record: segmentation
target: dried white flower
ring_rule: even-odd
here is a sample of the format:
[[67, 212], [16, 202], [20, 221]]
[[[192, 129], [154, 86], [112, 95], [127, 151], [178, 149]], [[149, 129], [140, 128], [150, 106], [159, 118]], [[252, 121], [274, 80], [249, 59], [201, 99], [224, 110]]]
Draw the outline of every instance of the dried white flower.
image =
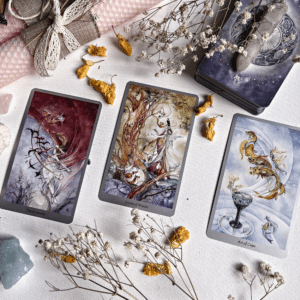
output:
[[107, 251], [111, 250], [111, 243], [107, 241], [108, 242], [105, 242], [104, 246], [104, 250]]
[[129, 27], [128, 25], [124, 27], [124, 32], [129, 32], [130, 30], [130, 25]]
[[44, 261], [47, 261], [51, 258], [47, 255], [45, 256], [44, 257]]
[[217, 48], [217, 49], [219, 52], [223, 52], [225, 50], [225, 46], [223, 45], [219, 45]]
[[244, 265], [243, 265], [241, 270], [242, 270], [243, 275], [248, 275], [250, 271], [248, 266]]
[[184, 55], [188, 54], [188, 49], [185, 47], [183, 47], [180, 51], [183, 56], [186, 56]]
[[270, 265], [268, 264], [266, 264], [264, 268], [266, 270], [264, 271], [271, 272], [271, 268], [272, 269]]
[[282, 50], [285, 55], [287, 53], [287, 49], [286, 48]]
[[242, 20], [241, 18], [242, 24], [246, 24], [249, 19], [251, 19], [252, 16], [250, 12], [248, 11], [246, 11], [242, 13]]
[[265, 262], [260, 262], [260, 266], [264, 271], [266, 264]]
[[273, 11], [276, 7], [276, 5], [270, 4], [269, 6], [268, 4], [268, 9], [269, 11]]
[[92, 248], [96, 248], [97, 247], [97, 243], [96, 240], [92, 240], [90, 243], [90, 244]]
[[224, 0], [217, 0], [217, 5], [219, 6], [223, 6], [225, 2]]
[[124, 244], [125, 248], [128, 250], [132, 249], [133, 246], [131, 242], [127, 242], [125, 243]]
[[156, 232], [157, 231], [153, 228], [151, 228], [151, 234], [155, 234]]
[[78, 234], [76, 235], [78, 240], [81, 240], [85, 238], [85, 234], [84, 233], [80, 231], [81, 232], [76, 233]]
[[125, 261], [124, 266], [127, 268], [129, 268], [130, 265], [128, 261]]
[[198, 61], [198, 57], [199, 56], [195, 55], [193, 57], [192, 55], [192, 59], [194, 62]]
[[252, 33], [251, 35], [250, 33], [250, 40], [256, 40], [257, 39], [257, 35]]
[[44, 246], [46, 250], [48, 250], [52, 247], [52, 243], [50, 241], [46, 240], [44, 242]]
[[137, 243], [136, 246], [137, 250], [142, 251], [144, 251], [146, 249], [145, 245], [141, 243]]
[[235, 7], [235, 12], [239, 12], [241, 8], [242, 4], [240, 1], [237, 1], [234, 3]]
[[103, 235], [103, 233], [101, 232], [97, 232], [97, 236], [101, 238]]
[[164, 67], [165, 64], [164, 63], [163, 59], [161, 59], [157, 61], [157, 63], [160, 67]]
[[291, 33], [289, 37], [290, 39], [290, 40], [294, 41], [296, 39], [296, 35], [292, 33], [292, 35]]
[[235, 298], [231, 295], [229, 295], [228, 298], [228, 300], [234, 300]]
[[141, 221], [141, 217], [137, 215], [136, 214], [132, 220], [133, 224], [138, 225], [139, 225]]
[[246, 57], [247, 57], [248, 53], [245, 49], [242, 53], [243, 56]]
[[161, 253], [160, 252], [156, 252], [155, 254], [155, 258], [157, 258], [157, 259], [161, 257]]
[[90, 273], [86, 270], [81, 274], [83, 275], [83, 279], [85, 280], [89, 280], [91, 277]]

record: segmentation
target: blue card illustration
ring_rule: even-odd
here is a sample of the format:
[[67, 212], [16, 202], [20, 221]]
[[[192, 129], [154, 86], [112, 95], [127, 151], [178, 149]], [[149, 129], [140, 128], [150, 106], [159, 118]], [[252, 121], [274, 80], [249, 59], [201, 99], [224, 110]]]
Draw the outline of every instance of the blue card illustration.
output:
[[254, 244], [263, 245], [285, 250], [298, 191], [300, 175], [300, 131], [275, 123], [268, 122], [257, 119], [247, 118], [239, 115], [236, 119], [228, 152], [226, 164], [216, 199], [215, 211], [211, 225], [211, 230], [249, 241]]
[[[268, 107], [288, 74], [293, 66], [293, 56], [299, 53], [300, 49], [299, 37], [300, 31], [300, 0], [287, 0], [286, 3], [288, 7], [287, 11], [271, 35], [266, 35], [261, 43], [262, 45], [257, 56], [253, 57], [253, 60], [249, 67], [238, 73], [236, 63], [238, 54], [227, 50], [223, 52], [216, 52], [212, 57], [203, 59], [198, 66], [197, 73], [200, 76], [206, 76], [216, 81], [220, 85], [221, 89], [228, 90], [236, 97], [239, 97], [252, 104], [261, 107]], [[245, 0], [239, 12], [234, 11], [229, 19], [224, 26], [220, 34], [221, 39], [228, 41], [233, 45], [244, 48], [248, 43], [244, 41], [250, 37], [254, 24], [262, 24], [266, 22], [265, 17], [266, 12], [273, 9], [281, 1], [273, 1], [265, 0], [259, 1]], [[252, 17], [245, 21], [242, 21], [242, 15], [249, 10]]]

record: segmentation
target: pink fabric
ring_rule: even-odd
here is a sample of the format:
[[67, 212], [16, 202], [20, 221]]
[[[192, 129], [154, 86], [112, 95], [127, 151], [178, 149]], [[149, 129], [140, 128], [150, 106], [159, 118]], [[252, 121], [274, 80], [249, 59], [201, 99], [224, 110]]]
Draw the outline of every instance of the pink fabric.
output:
[[1, 44], [13, 38], [19, 34], [22, 30], [26, 28], [26, 25], [24, 21], [17, 19], [11, 16], [7, 9], [7, 11], [5, 15], [8, 22], [8, 24], [7, 26], [3, 25], [0, 25], [0, 44]]
[[25, 46], [23, 39], [18, 34], [18, 36], [10, 40], [5, 43], [0, 45], [0, 88], [25, 76], [35, 71], [33, 63], [33, 57]]
[[127, 21], [141, 13], [146, 9], [150, 8], [163, 1], [161, 0], [106, 0], [98, 5], [92, 8], [92, 13], [93, 15], [97, 14], [101, 18], [97, 21], [97, 25], [101, 34], [102, 34], [110, 30], [112, 26], [116, 27], [121, 24]]
[[[21, 26], [25, 26], [23, 22], [14, 20], [10, 23], [16, 22], [9, 31], [8, 28], [4, 29], [4, 33], [0, 32], [0, 89], [6, 85], [11, 83], [35, 71], [33, 63], [33, 58], [21, 37], [17, 36], [11, 39], [9, 36], [14, 37], [20, 30]], [[112, 26], [117, 26], [126, 21], [127, 21], [141, 13], [146, 9], [155, 6], [163, 0], [106, 0], [92, 8], [92, 14], [97, 14], [100, 18], [97, 22], [97, 26], [102, 34], [110, 30]], [[1, 44], [1, 39], [6, 40], [6, 42]], [[3, 29], [4, 25], [0, 28]]]

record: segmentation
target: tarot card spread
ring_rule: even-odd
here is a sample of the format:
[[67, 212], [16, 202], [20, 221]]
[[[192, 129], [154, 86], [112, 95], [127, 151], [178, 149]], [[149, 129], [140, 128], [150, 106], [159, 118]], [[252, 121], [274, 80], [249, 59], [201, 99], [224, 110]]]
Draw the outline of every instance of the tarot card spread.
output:
[[261, 120], [240, 115], [236, 115], [234, 119], [217, 190], [207, 233], [209, 237], [276, 256], [282, 257], [286, 255], [286, 246], [293, 212], [298, 195], [300, 162], [300, 133], [298, 129], [275, 123]]
[[41, 91], [32, 91], [32, 98], [27, 107], [15, 146], [14, 152], [8, 170], [1, 196], [1, 207], [7, 209], [14, 210], [30, 214], [42, 216], [49, 219], [53, 219], [68, 223], [73, 217], [86, 163], [100, 110], [100, 104], [92, 101]]
[[197, 103], [197, 96], [134, 83], [128, 83], [125, 93], [117, 124], [100, 191], [99, 198], [105, 201], [141, 209], [164, 215], [170, 215], [174, 214], [184, 164], [194, 118], [194, 108]]

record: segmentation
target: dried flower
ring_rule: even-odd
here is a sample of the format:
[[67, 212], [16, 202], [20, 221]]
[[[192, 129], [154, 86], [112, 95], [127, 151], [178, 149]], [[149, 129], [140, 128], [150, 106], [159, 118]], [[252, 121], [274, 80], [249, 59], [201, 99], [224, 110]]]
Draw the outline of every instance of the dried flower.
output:
[[[89, 83], [94, 89], [100, 93], [101, 93], [105, 100], [105, 102], [111, 105], [113, 105], [115, 98], [116, 85], [115, 83], [111, 83], [111, 85], [103, 81], [98, 80], [94, 79], [90, 79]], [[116, 76], [115, 74], [114, 76]]]
[[131, 56], [132, 54], [132, 48], [128, 41], [125, 38], [125, 37], [120, 34], [118, 34], [115, 32], [113, 27], [112, 26], [114, 33], [115, 33], [118, 40], [119, 44], [123, 51], [127, 56]]
[[196, 111], [196, 115], [198, 116], [203, 113], [205, 112], [208, 107], [212, 107], [213, 103], [213, 94], [211, 94], [211, 96], [210, 94], [204, 104], [197, 108]]
[[89, 45], [91, 46], [87, 49], [87, 51], [90, 55], [97, 56], [106, 57], [106, 53], [107, 49], [104, 47], [98, 47], [93, 45]]
[[[213, 140], [215, 133], [214, 127], [218, 116], [216, 117], [214, 117], [206, 120], [204, 123], [205, 124], [207, 123], [208, 125], [205, 132], [206, 136], [205, 137], [211, 141], [213, 141]], [[221, 117], [223, 116], [221, 115], [220, 115]]]
[[137, 215], [136, 214], [132, 220], [133, 224], [135, 225], [139, 225], [140, 221], [141, 221], [141, 217], [140, 217]]
[[189, 231], [184, 228], [186, 227], [180, 227], [174, 232], [173, 236], [170, 240], [170, 244], [174, 247], [177, 248], [183, 243], [187, 240], [189, 239]]
[[139, 211], [136, 207], [135, 209], [132, 209], [131, 214], [133, 216], [139, 215]]
[[146, 246], [145, 245], [141, 243], [137, 243], [136, 246], [137, 250], [138, 250], [142, 252], [146, 249]]
[[162, 264], [148, 263], [146, 264], [143, 270], [143, 273], [148, 276], [157, 276], [161, 274], [165, 274], [170, 275], [173, 273], [172, 270], [171, 266], [169, 262], [166, 262], [163, 266]]
[[130, 265], [128, 261], [125, 261], [124, 266], [127, 268], [129, 268]]
[[125, 243], [124, 244], [125, 248], [128, 250], [132, 249], [133, 246], [131, 242], [127, 242]]
[[81, 274], [83, 275], [83, 279], [85, 280], [89, 280], [91, 277], [90, 273], [86, 270]]
[[52, 247], [52, 243], [50, 241], [46, 240], [44, 242], [44, 246], [46, 250], [50, 249]]
[[135, 240], [138, 236], [136, 232], [131, 232], [129, 235], [129, 237], [130, 239]]
[[108, 242], [105, 242], [104, 246], [104, 250], [107, 251], [111, 250], [112, 246], [111, 248], [111, 243], [107, 241]]
[[231, 295], [229, 295], [228, 298], [228, 300], [235, 300], [235, 298]]
[[157, 258], [157, 259], [161, 257], [161, 253], [160, 252], [156, 252], [155, 254], [155, 258]]
[[241, 269], [243, 274], [244, 275], [248, 275], [250, 271], [248, 266], [244, 265], [243, 265]]
[[61, 255], [62, 260], [67, 263], [72, 263], [76, 262], [76, 259], [71, 255]]

